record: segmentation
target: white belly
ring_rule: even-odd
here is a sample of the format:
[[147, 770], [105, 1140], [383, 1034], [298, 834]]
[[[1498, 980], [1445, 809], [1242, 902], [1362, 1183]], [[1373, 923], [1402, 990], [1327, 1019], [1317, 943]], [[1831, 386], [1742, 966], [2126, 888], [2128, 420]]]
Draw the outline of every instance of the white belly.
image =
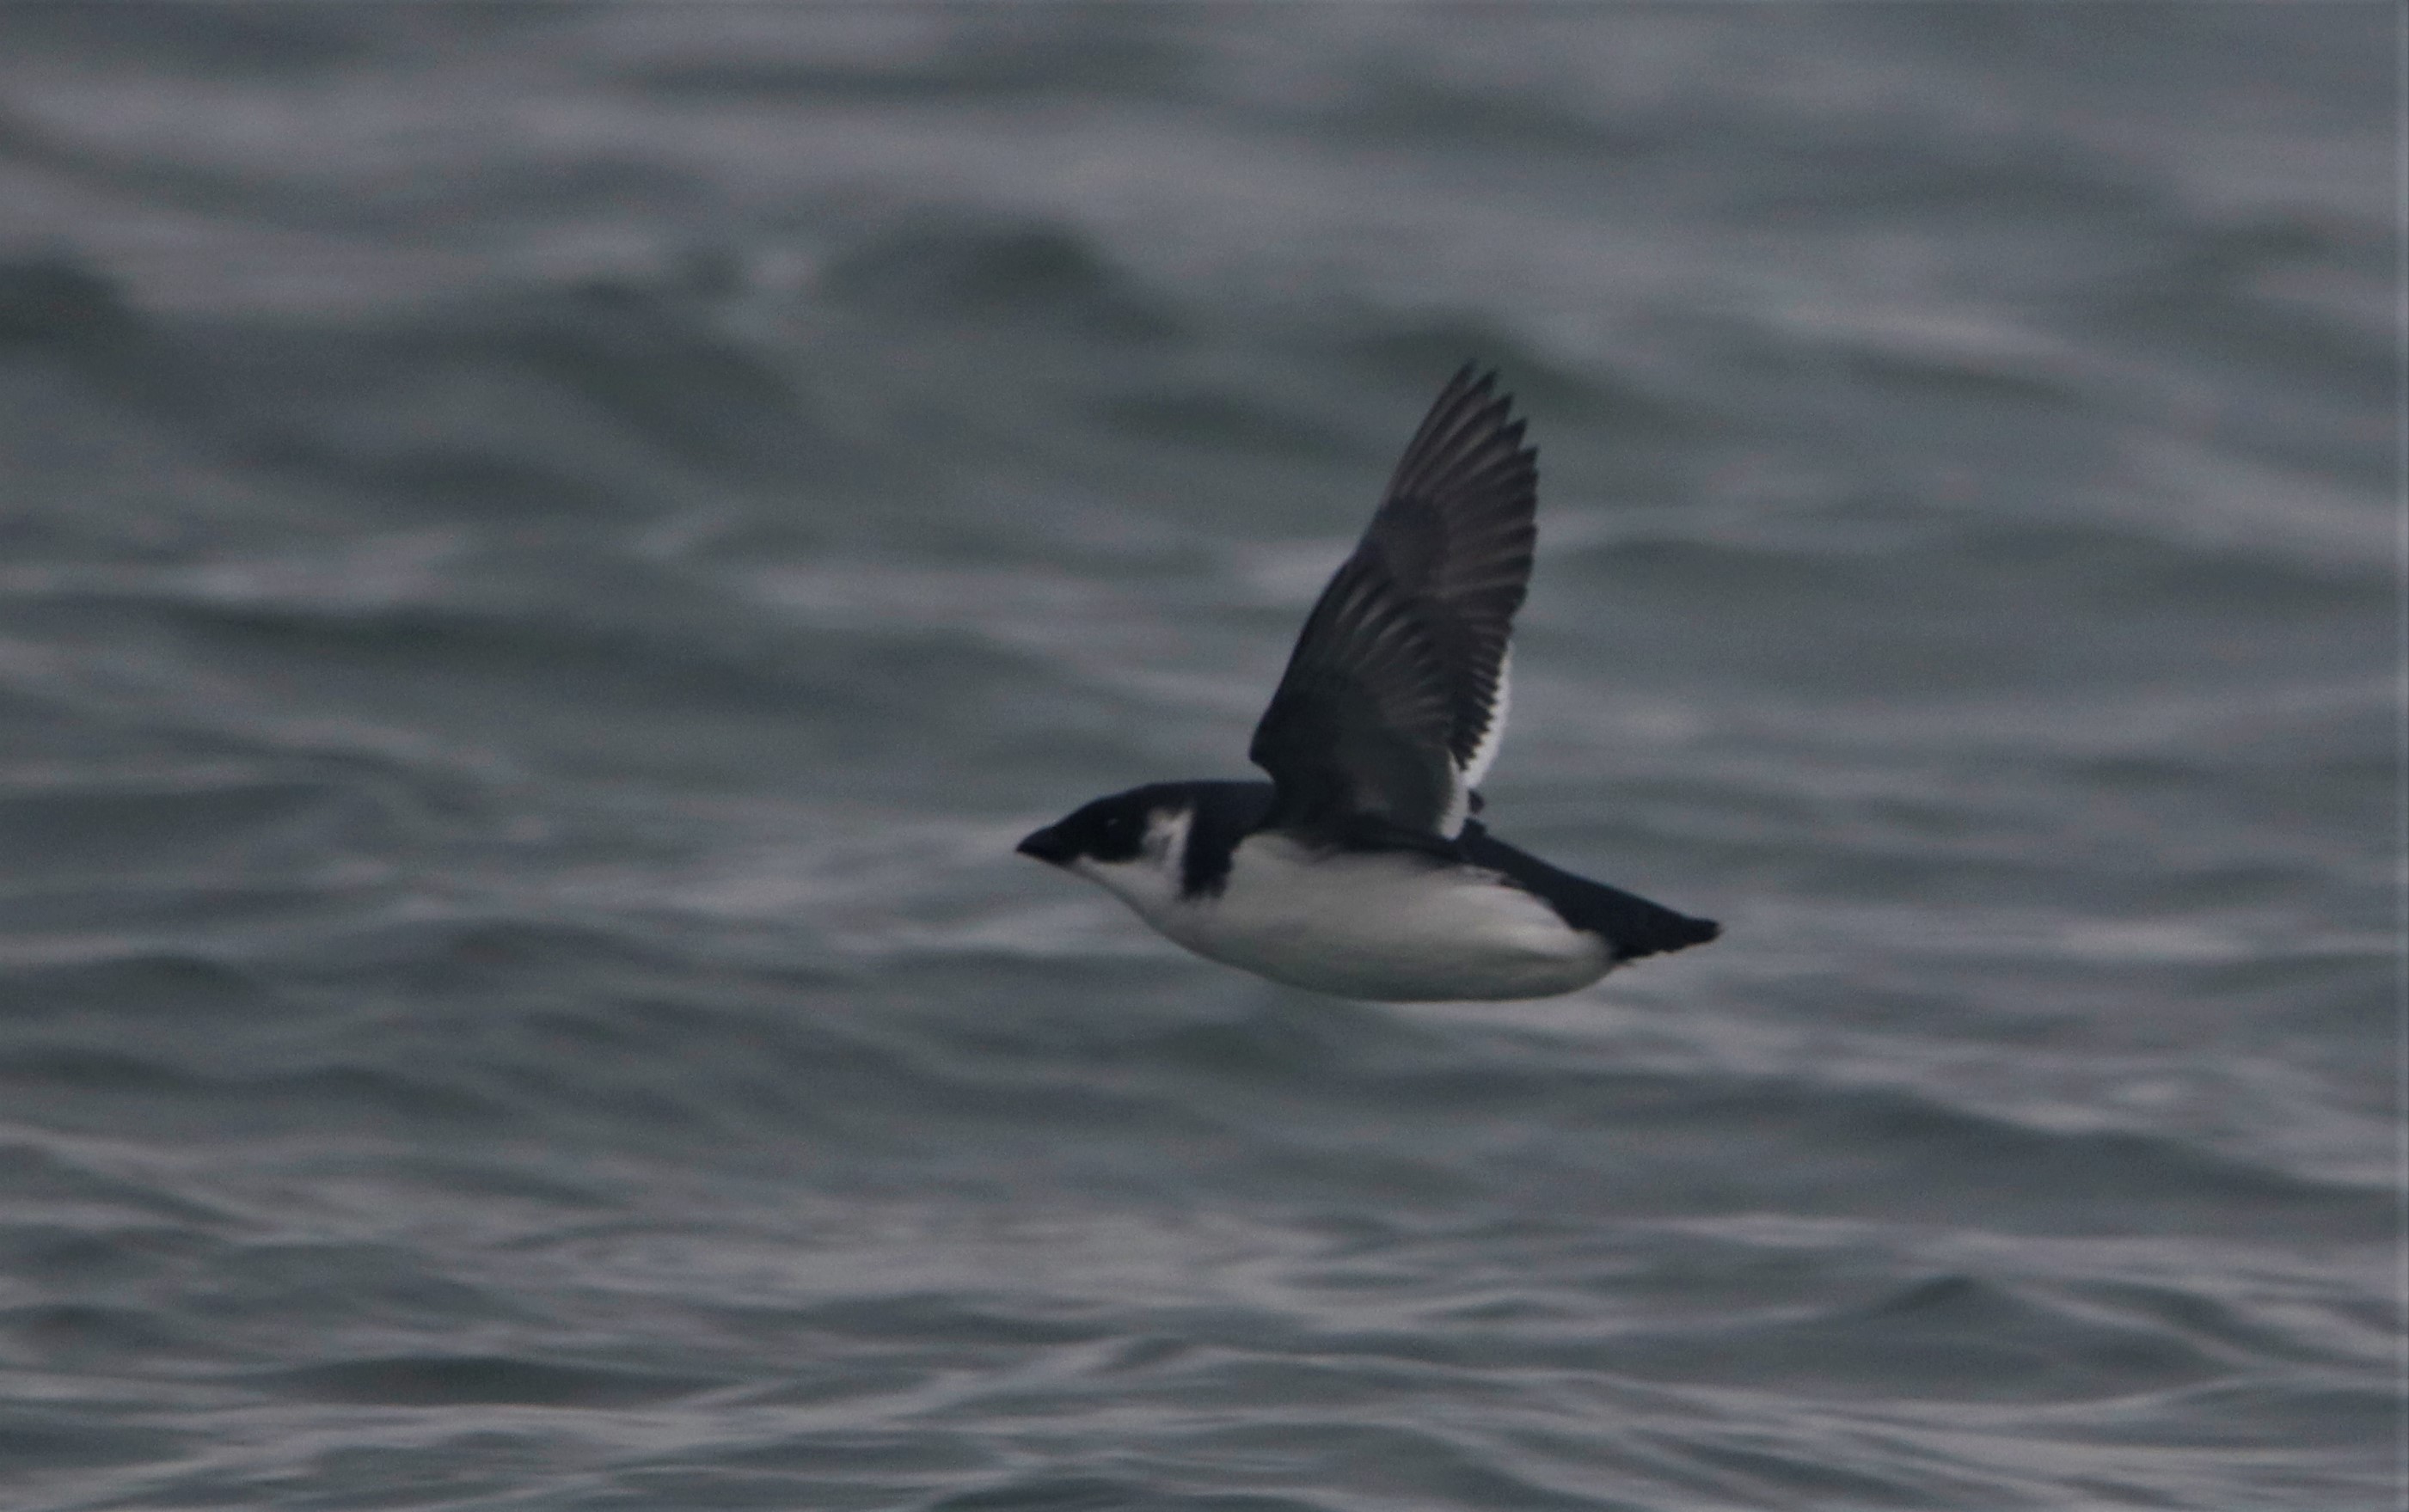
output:
[[1605, 941], [1568, 927], [1545, 902], [1487, 873], [1390, 854], [1308, 853], [1282, 836], [1257, 833], [1239, 844], [1222, 895], [1148, 907], [1150, 900], [1130, 900], [1156, 929], [1195, 952], [1293, 986], [1339, 996], [1381, 1001], [1500, 1000], [1549, 996], [1588, 986], [1612, 965]]

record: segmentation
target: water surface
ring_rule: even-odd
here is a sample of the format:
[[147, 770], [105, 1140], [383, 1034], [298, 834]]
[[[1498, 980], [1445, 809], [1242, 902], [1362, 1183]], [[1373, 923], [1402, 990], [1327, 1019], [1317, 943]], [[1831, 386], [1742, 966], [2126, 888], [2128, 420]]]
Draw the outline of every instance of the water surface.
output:
[[[14, 6], [0, 15], [0, 1498], [10, 1507], [1619, 1509], [2371, 1509], [2396, 1505], [2396, 18], [2388, 7], [905, 7]], [[1725, 922], [1724, 940], [1541, 1004], [1384, 1008], [1295, 994], [1176, 952], [1097, 894], [1010, 856], [1021, 832], [1097, 793], [1156, 778], [1231, 775], [1307, 606], [1432, 393], [1467, 356], [1501, 366], [1542, 447], [1542, 549], [1489, 817], [1559, 862]]]

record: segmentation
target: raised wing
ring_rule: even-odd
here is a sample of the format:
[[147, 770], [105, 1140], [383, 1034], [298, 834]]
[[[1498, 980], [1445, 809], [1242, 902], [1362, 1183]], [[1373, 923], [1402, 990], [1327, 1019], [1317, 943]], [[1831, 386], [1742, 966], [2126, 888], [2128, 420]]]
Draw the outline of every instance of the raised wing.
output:
[[1469, 364], [1450, 381], [1407, 446], [1366, 533], [1318, 600], [1250, 746], [1249, 757], [1272, 775], [1278, 792], [1270, 825], [1335, 830], [1363, 826], [1454, 838], [1473, 804], [1472, 786], [1493, 758], [1503, 729], [1511, 619], [1524, 599], [1536, 537], [1536, 451], [1522, 444], [1523, 423], [1509, 420], [1510, 398], [1494, 393], [1495, 373], [1478, 376]]

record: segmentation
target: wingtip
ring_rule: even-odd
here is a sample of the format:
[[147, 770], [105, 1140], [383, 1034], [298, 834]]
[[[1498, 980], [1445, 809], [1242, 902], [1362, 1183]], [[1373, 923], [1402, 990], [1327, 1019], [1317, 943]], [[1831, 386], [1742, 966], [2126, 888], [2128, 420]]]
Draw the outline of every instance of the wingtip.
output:
[[1501, 380], [1500, 370], [1493, 367], [1484, 367], [1478, 358], [1466, 358], [1459, 367], [1445, 386], [1445, 391], [1457, 391], [1486, 396], [1493, 392]]
[[1647, 904], [1654, 912], [1624, 922], [1623, 930], [1615, 941], [1614, 958], [1618, 963], [1683, 950], [1719, 939], [1724, 929], [1718, 921], [1688, 916], [1658, 905]]
[[1500, 372], [1493, 367], [1483, 370], [1477, 360], [1467, 360], [1455, 372], [1429, 407], [1391, 476], [1387, 496], [1436, 486], [1450, 469], [1502, 460], [1499, 454], [1528, 474], [1528, 491], [1535, 496], [1536, 449], [1527, 442], [1527, 420], [1513, 415], [1514, 396], [1499, 389]]

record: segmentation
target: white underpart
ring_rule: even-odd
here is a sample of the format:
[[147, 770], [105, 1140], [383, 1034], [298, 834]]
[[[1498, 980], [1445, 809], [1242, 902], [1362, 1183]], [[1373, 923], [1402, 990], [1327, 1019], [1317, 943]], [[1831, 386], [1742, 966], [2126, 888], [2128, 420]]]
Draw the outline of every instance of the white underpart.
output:
[[1158, 814], [1144, 855], [1123, 863], [1075, 862], [1075, 869], [1119, 897], [1159, 931], [1199, 954], [1295, 986], [1339, 996], [1381, 1001], [1495, 1000], [1550, 996], [1597, 981], [1612, 964], [1606, 942], [1567, 926], [1546, 903], [1490, 872], [1409, 853], [1319, 851], [1275, 832], [1250, 835], [1238, 846], [1222, 893], [1192, 900], [1180, 898], [1180, 865], [1189, 815]]
[[1438, 827], [1441, 834], [1451, 839], [1459, 835], [1470, 813], [1471, 796], [1488, 773], [1501, 747], [1510, 707], [1512, 654], [1510, 643], [1502, 657], [1487, 726], [1469, 759], [1458, 768], [1448, 808]]

